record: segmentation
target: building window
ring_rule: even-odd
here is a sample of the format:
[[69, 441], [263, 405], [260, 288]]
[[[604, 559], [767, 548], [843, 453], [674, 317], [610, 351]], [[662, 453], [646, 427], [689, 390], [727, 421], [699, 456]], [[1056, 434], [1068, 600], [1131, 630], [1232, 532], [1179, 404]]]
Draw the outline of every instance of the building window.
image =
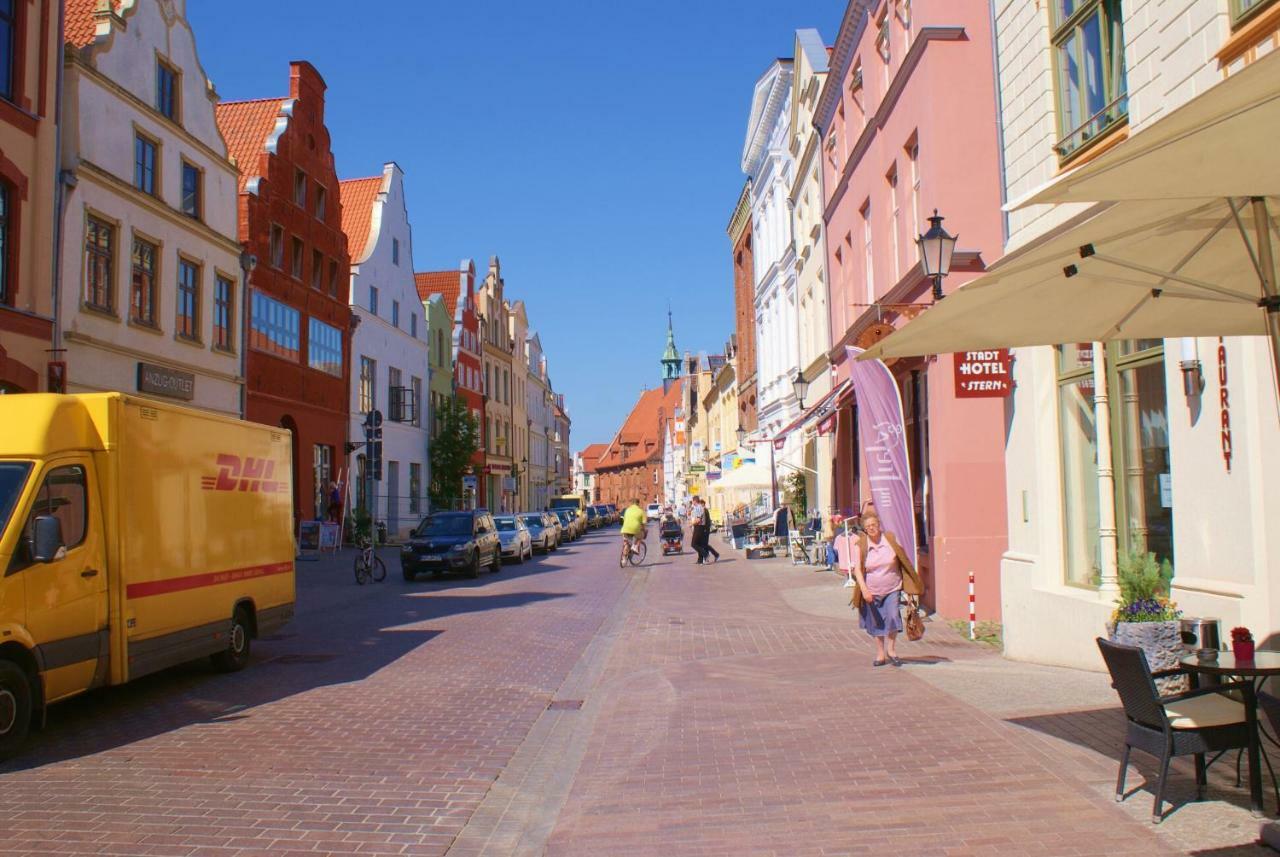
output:
[[294, 202], [301, 208], [306, 208], [307, 190], [308, 181], [307, 176], [302, 170], [295, 170], [294, 189]]
[[421, 425], [420, 407], [422, 402], [422, 379], [415, 376], [411, 378], [410, 389], [411, 387], [412, 422], [416, 427]]
[[252, 296], [250, 346], [260, 351], [295, 362], [300, 359], [300, 311], [255, 290]]
[[377, 365], [375, 360], [362, 356], [360, 364], [359, 389], [359, 412], [368, 413], [376, 408], [376, 395]]
[[891, 220], [890, 225], [890, 267], [889, 276], [890, 282], [896, 282], [899, 274], [899, 247], [900, 209], [898, 195], [898, 170], [895, 162], [886, 175], [886, 182], [888, 186], [889, 204]]
[[370, 285], [369, 292], [369, 311], [376, 316], [378, 313], [378, 288]]
[[418, 328], [416, 312], [411, 312], [410, 325], [410, 333], [415, 339], [418, 338]]
[[866, 200], [860, 210], [863, 225], [864, 265], [865, 286], [868, 305], [875, 302], [874, 264], [873, 257], [873, 233], [871, 219], [871, 202]]
[[14, 95], [13, 87], [16, 70], [15, 52], [16, 46], [16, 36], [18, 24], [17, 5], [22, 0], [0, 0], [0, 96], [12, 100]]
[[421, 463], [409, 463], [409, 513], [416, 514], [420, 513], [421, 479]]
[[393, 238], [392, 243], [392, 260], [394, 265], [398, 266], [400, 262], [400, 245], [398, 239]]
[[135, 134], [135, 168], [134, 183], [136, 188], [150, 195], [155, 195], [156, 183], [157, 143], [141, 134]]
[[182, 164], [182, 209], [183, 213], [197, 220], [201, 219], [202, 197], [202, 183], [203, 175], [200, 169], [184, 160]]
[[215, 281], [213, 343], [214, 348], [225, 351], [233, 351], [234, 309], [234, 282], [223, 276], [216, 276]]
[[90, 216], [87, 220], [86, 232], [85, 289], [84, 301], [88, 306], [108, 312], [114, 312], [114, 284], [113, 279], [114, 257], [114, 226]]
[[401, 422], [405, 421], [405, 405], [402, 394], [403, 390], [401, 370], [395, 367], [388, 367], [388, 393], [387, 402], [390, 413], [388, 415], [391, 420]]
[[316, 189], [315, 218], [321, 220], [325, 220], [327, 209], [327, 192], [324, 186], [317, 184]]
[[1264, 8], [1273, 4], [1276, 0], [1230, 0], [1232, 23], [1232, 27], [1237, 27], [1250, 19]]
[[291, 239], [291, 274], [294, 279], [302, 280], [303, 278], [304, 243], [302, 239], [296, 236]]
[[131, 260], [131, 278], [130, 319], [134, 322], [150, 326], [155, 326], [155, 279], [158, 248], [153, 244], [140, 238], [135, 237], [133, 241]]
[[1053, 54], [1057, 81], [1057, 104], [1059, 140], [1055, 147], [1061, 160], [1067, 160], [1109, 130], [1127, 121], [1127, 90], [1120, 0], [1054, 0]]
[[179, 121], [179, 106], [180, 98], [179, 73], [171, 66], [161, 60], [157, 60], [156, 69], [156, 109], [166, 117], [174, 121]]
[[393, 326], [397, 328], [399, 327], [399, 315], [400, 305], [398, 301], [394, 300], [392, 302], [392, 310], [391, 317]]
[[200, 266], [181, 258], [178, 262], [177, 305], [177, 337], [194, 341], [199, 341], [199, 300]]
[[1123, 552], [1155, 555], [1156, 561], [1174, 563], [1171, 464], [1163, 340], [1119, 341], [1108, 345], [1108, 365], [1114, 365], [1115, 392], [1112, 396], [1115, 470], [1118, 477], [1116, 504], [1119, 549]]
[[10, 186], [0, 180], [0, 304], [10, 304], [14, 301], [10, 289], [10, 249], [11, 245], [10, 226]]
[[272, 224], [270, 228], [270, 261], [272, 266], [278, 269], [283, 269], [284, 255], [284, 232], [282, 227], [276, 224]]
[[330, 520], [330, 509], [329, 496], [332, 477], [333, 447], [322, 444], [315, 444], [313, 450], [314, 520]]
[[308, 334], [308, 366], [336, 377], [341, 377], [343, 369], [343, 354], [342, 339], [340, 330], [313, 317], [309, 319]]
[[313, 250], [312, 256], [311, 279], [311, 287], [318, 291], [322, 289], [323, 285], [324, 263], [323, 256], [319, 250]]
[[913, 230], [921, 227], [923, 223], [920, 217], [920, 175], [918, 134], [914, 134], [906, 146], [906, 151], [910, 166], [911, 192], [911, 221]]

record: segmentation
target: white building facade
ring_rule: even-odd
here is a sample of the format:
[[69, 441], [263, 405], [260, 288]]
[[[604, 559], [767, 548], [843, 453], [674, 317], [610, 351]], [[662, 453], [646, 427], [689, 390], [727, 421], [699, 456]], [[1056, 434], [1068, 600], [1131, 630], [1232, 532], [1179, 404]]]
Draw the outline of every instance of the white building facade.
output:
[[[786, 59], [776, 60], [756, 84], [741, 165], [750, 180], [757, 348], [758, 431], [754, 439], [762, 443], [771, 438], [800, 414], [792, 383], [799, 365], [796, 253], [789, 197], [795, 176], [795, 159], [789, 149], [793, 61]], [[781, 467], [799, 468], [802, 462], [799, 438], [791, 435], [776, 455]], [[759, 455], [767, 451], [761, 446]]]
[[[1001, 564], [1005, 653], [1012, 658], [1101, 670], [1096, 644], [1117, 599], [1116, 570], [1133, 554], [1151, 553], [1174, 568], [1172, 598], [1187, 616], [1218, 617], [1224, 630], [1245, 624], [1265, 648], [1280, 629], [1280, 440], [1268, 345], [1261, 337], [1173, 339], [1016, 349], [1006, 459], [1009, 546]], [[1214, 85], [1275, 49], [1280, 28], [1280, 3], [1230, 0], [1083, 0], [1064, 18], [1054, 5], [1001, 0], [995, 7], [1006, 197], [1014, 201], [1102, 151], [1117, 146], [1192, 98], [1213, 98]], [[1087, 204], [1019, 208], [1010, 213], [1006, 252], [1060, 232]], [[1205, 382], [1198, 392], [1185, 392], [1180, 363], [1200, 367]], [[1085, 40], [1089, 63], [1062, 68], [1068, 48]], [[1223, 444], [1223, 419], [1229, 419], [1229, 446]], [[1219, 404], [1225, 394], [1231, 404], [1225, 417]], [[1071, 77], [1076, 68], [1091, 85]]]
[[528, 465], [530, 482], [529, 507], [535, 510], [547, 508], [553, 495], [554, 475], [554, 461], [552, 451], [552, 441], [555, 429], [552, 393], [549, 384], [546, 359], [537, 331], [530, 331], [525, 342], [523, 369], [528, 379], [525, 386], [528, 427]]
[[382, 412], [383, 467], [381, 480], [369, 495], [369, 480], [361, 479], [367, 459], [364, 449], [355, 459], [354, 480], [359, 505], [375, 509], [377, 519], [385, 521], [390, 538], [404, 538], [427, 510], [429, 419], [424, 411], [431, 361], [428, 329], [413, 273], [411, 235], [404, 192], [404, 174], [395, 163], [387, 163], [381, 176], [342, 181], [343, 227], [347, 233], [352, 262], [350, 302], [358, 323], [353, 336], [350, 441], [358, 443], [364, 440], [363, 422], [372, 409]]
[[217, 97], [201, 66], [183, 0], [160, 2], [124, 1], [112, 11], [94, 12], [93, 36], [76, 37], [85, 27], [70, 27], [62, 98], [61, 161], [65, 178], [59, 266], [59, 325], [55, 329], [55, 347], [64, 348], [69, 392], [126, 391], [239, 417], [243, 405], [242, 266], [237, 231], [238, 174], [213, 116]]

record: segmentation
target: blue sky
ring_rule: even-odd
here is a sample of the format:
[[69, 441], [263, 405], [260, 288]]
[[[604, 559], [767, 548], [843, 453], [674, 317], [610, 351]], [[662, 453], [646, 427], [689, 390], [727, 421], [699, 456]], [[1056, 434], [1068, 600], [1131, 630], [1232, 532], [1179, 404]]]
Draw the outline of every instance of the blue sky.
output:
[[843, 0], [655, 0], [643, 3], [489, 0], [367, 0], [352, 4], [328, 0], [187, 0], [203, 65], [224, 99], [279, 96], [287, 93], [289, 60], [306, 58], [328, 82], [327, 119], [341, 179], [377, 174], [390, 159], [405, 169], [416, 270], [451, 269], [468, 256], [483, 270], [492, 254], [501, 257], [508, 297], [523, 299], [548, 355], [553, 385], [566, 396], [573, 421], [572, 448], [610, 439], [642, 388], [658, 384], [669, 301], [681, 350], [719, 352], [732, 329], [732, 279], [726, 225], [744, 180], [739, 164], [753, 84], [774, 57], [791, 55], [795, 28], [816, 27], [830, 44], [845, 5]]

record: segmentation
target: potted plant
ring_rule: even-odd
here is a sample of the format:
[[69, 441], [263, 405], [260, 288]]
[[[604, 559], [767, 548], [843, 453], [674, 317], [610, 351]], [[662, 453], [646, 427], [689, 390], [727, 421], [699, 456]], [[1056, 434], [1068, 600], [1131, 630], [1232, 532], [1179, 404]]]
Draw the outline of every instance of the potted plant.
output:
[[1236, 627], [1231, 630], [1232, 650], [1237, 661], [1247, 662], [1254, 660], [1255, 643], [1250, 631], [1245, 627]]
[[[1153, 672], [1176, 668], [1180, 658], [1184, 653], [1179, 628], [1181, 612], [1168, 597], [1173, 568], [1168, 561], [1158, 562], [1153, 554], [1145, 552], [1132, 552], [1120, 558], [1118, 566], [1118, 584], [1122, 592], [1107, 628], [1110, 640], [1142, 648]], [[1182, 676], [1156, 680], [1163, 694], [1183, 689], [1185, 680]]]

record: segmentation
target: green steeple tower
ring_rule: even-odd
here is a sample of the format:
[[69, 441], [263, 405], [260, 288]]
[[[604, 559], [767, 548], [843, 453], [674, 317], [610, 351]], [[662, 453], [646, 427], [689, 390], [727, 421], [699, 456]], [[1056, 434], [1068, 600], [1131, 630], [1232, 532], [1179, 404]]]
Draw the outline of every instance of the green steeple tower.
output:
[[675, 344], [671, 313], [669, 308], [668, 315], [668, 322], [667, 343], [661, 361], [663, 365], [663, 379], [665, 383], [679, 378], [681, 360]]

